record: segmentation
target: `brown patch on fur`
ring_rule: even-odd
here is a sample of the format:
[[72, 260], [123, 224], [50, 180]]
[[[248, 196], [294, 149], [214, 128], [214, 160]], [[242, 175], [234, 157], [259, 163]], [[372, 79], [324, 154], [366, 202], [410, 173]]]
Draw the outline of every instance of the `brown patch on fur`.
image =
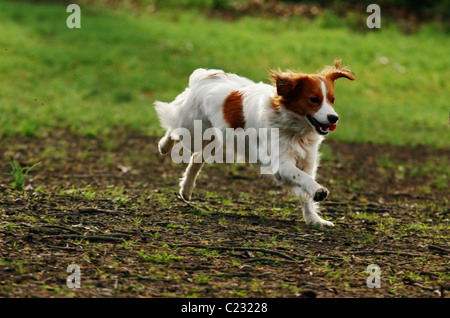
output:
[[243, 106], [242, 95], [239, 91], [234, 91], [228, 95], [224, 102], [223, 107], [223, 112], [225, 121], [230, 125], [230, 127], [235, 129], [240, 128], [244, 128], [245, 122], [243, 110]]
[[219, 72], [217, 73], [210, 74], [207, 76], [212, 77], [219, 75], [227, 75], [227, 73], [223, 72]]
[[278, 96], [274, 96], [276, 97], [272, 97], [270, 101], [271, 106], [273, 107], [276, 112], [279, 112], [280, 110], [281, 105], [280, 102], [281, 98]]
[[[312, 115], [319, 110], [324, 97], [323, 98], [319, 76], [300, 73], [287, 72], [279, 73], [280, 72], [272, 74], [272, 78], [274, 79], [277, 90], [278, 96], [272, 99], [272, 104], [278, 105], [282, 105], [288, 109], [302, 116], [306, 116], [308, 114]], [[318, 102], [314, 104], [310, 99], [313, 98], [317, 98]]]

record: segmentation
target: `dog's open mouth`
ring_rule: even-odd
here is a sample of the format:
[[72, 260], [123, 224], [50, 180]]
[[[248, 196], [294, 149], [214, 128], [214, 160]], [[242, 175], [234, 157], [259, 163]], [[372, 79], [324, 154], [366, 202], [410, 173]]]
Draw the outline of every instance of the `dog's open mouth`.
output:
[[326, 135], [330, 132], [328, 131], [333, 131], [336, 129], [337, 125], [338, 124], [330, 124], [332, 125], [323, 124], [314, 119], [311, 115], [307, 114], [309, 115], [306, 116], [308, 120], [314, 127], [319, 134], [324, 135]]

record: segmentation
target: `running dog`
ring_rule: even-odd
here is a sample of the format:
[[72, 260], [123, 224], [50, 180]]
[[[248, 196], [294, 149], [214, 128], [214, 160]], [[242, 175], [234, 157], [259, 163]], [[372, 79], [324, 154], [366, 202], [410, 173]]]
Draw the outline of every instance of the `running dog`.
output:
[[[155, 101], [155, 107], [162, 126], [166, 129], [166, 133], [157, 146], [161, 154], [167, 154], [180, 139], [176, 132], [176, 128], [182, 127], [193, 133], [194, 121], [200, 120], [204, 129], [214, 127], [224, 131], [228, 128], [238, 129], [257, 128], [278, 128], [279, 134], [278, 170], [274, 175], [276, 180], [292, 190], [300, 199], [305, 222], [309, 225], [334, 226], [332, 222], [325, 220], [319, 216], [317, 202], [325, 199], [329, 193], [327, 189], [315, 181], [319, 160], [319, 147], [325, 136], [336, 129], [339, 117], [334, 108], [335, 101], [334, 86], [335, 80], [342, 77], [352, 80], [356, 79], [349, 68], [342, 66], [341, 60], [336, 60], [333, 66], [328, 66], [316, 74], [306, 74], [289, 71], [283, 72], [279, 70], [270, 72], [271, 84], [256, 83], [246, 78], [219, 70], [197, 69], [190, 75], [188, 87], [170, 103]], [[196, 152], [192, 149], [191, 159], [180, 183], [180, 194], [183, 199], [190, 201], [196, 178], [206, 160], [201, 160], [202, 150]]]

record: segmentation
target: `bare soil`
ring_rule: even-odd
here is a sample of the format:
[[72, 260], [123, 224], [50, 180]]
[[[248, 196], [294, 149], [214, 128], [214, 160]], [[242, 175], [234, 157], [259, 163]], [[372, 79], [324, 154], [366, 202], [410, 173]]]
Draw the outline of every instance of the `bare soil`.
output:
[[[0, 161], [0, 297], [335, 297], [449, 297], [449, 193], [447, 185], [449, 149], [434, 149], [422, 146], [412, 148], [363, 144], [350, 144], [327, 140], [322, 147], [324, 153], [318, 181], [330, 190], [331, 195], [322, 205], [323, 217], [336, 223], [334, 228], [307, 227], [302, 219], [298, 200], [267, 177], [258, 175], [258, 171], [245, 165], [206, 165], [202, 171], [191, 204], [177, 198], [178, 180], [184, 168], [159, 155], [156, 147], [158, 138], [118, 129], [113, 135], [95, 138], [77, 136], [65, 131], [52, 132], [40, 138], [16, 137], [2, 138], [0, 153], [17, 159], [23, 167], [42, 162], [29, 173], [24, 192], [13, 189], [9, 163], [7, 159]], [[81, 270], [81, 289], [70, 289], [66, 284], [68, 264], [77, 264]], [[366, 268], [374, 263], [380, 267], [380, 288], [368, 288]]]

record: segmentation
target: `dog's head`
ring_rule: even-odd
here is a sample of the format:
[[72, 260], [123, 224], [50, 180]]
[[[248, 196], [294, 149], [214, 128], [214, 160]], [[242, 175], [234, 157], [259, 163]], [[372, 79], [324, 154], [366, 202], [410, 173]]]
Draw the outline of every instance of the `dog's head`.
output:
[[329, 66], [317, 74], [311, 74], [295, 73], [290, 71], [284, 72], [278, 71], [270, 73], [277, 91], [277, 96], [274, 103], [278, 107], [284, 107], [290, 111], [300, 116], [305, 117], [318, 134], [322, 135], [326, 135], [335, 129], [339, 118], [334, 108], [335, 99], [334, 90], [334, 83], [337, 78], [344, 77], [351, 80], [355, 79], [353, 73], [347, 68], [342, 66], [340, 60], [336, 60], [333, 66]]

